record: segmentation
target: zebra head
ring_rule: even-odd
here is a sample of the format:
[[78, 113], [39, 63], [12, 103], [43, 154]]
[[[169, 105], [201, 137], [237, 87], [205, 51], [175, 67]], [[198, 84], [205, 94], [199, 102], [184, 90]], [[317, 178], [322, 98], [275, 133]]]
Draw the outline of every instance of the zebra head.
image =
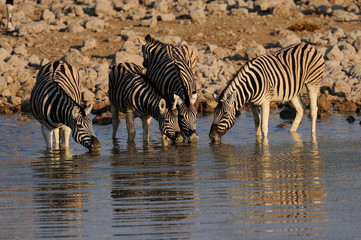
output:
[[[176, 95], [175, 96], [178, 112], [179, 114], [178, 119], [181, 131], [183, 136], [186, 141], [193, 142], [198, 141], [199, 138], [196, 132], [197, 120], [197, 111], [194, 105], [195, 102], [197, 98], [197, 96], [196, 92], [193, 92], [193, 93], [190, 100], [190, 104], [188, 107], [183, 100]], [[178, 97], [176, 100], [176, 96]]]
[[91, 121], [87, 116], [90, 112], [92, 108], [92, 105], [91, 105], [85, 109], [80, 108], [82, 107], [77, 106], [73, 107], [71, 114], [70, 129], [71, 127], [73, 139], [78, 143], [82, 144], [82, 145], [90, 150], [99, 150], [100, 148], [100, 143], [93, 131]]
[[177, 143], [183, 141], [183, 138], [180, 132], [180, 128], [178, 122], [178, 112], [176, 108], [176, 103], [173, 103], [172, 109], [168, 108], [165, 100], [161, 99], [159, 103], [159, 108], [160, 116], [158, 120], [159, 124], [160, 131], [168, 138], [172, 141]]
[[234, 125], [235, 121], [236, 114], [236, 110], [234, 102], [236, 98], [236, 92], [234, 92], [230, 94], [225, 94], [220, 100], [218, 96], [214, 96], [216, 100], [218, 103], [215, 109], [214, 110], [214, 118], [209, 135], [209, 138], [213, 141], [220, 141], [221, 137]]

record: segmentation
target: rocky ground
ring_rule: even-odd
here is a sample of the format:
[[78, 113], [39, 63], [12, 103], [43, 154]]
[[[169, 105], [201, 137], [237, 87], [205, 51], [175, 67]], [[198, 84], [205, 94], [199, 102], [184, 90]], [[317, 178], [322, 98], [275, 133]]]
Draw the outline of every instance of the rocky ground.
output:
[[[361, 2], [356, 0], [236, 0], [213, 1], [167, 0], [156, 1], [120, 0], [41, 0], [39, 4], [34, 0], [16, 1], [12, 21], [15, 29], [9, 33], [6, 29], [6, 22], [5, 0], [0, 0], [0, 30], [1, 34], [0, 49], [0, 113], [29, 112], [29, 100], [36, 74], [40, 67], [50, 61], [63, 59], [78, 67], [82, 83], [82, 97], [86, 104], [93, 103], [95, 111], [110, 105], [106, 94], [108, 90], [108, 70], [110, 65], [127, 61], [142, 65], [141, 44], [146, 34], [150, 34], [155, 38], [163, 42], [175, 44], [183, 40], [191, 46], [197, 57], [196, 78], [198, 97], [197, 105], [199, 112], [212, 112], [215, 105], [212, 95], [215, 91], [220, 92], [233, 75], [248, 59], [277, 50], [290, 44], [304, 41], [312, 44], [325, 56], [326, 66], [319, 99], [320, 117], [327, 116], [332, 110], [358, 112], [361, 105]], [[277, 103], [272, 106], [285, 108], [285, 104]]]

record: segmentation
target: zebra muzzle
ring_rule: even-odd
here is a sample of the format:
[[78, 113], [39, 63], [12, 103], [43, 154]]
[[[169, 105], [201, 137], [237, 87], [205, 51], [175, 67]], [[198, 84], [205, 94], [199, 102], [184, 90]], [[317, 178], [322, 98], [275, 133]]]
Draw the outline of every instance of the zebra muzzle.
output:
[[99, 141], [95, 136], [91, 136], [91, 144], [90, 149], [92, 150], [96, 150], [100, 149], [101, 145]]
[[209, 138], [213, 141], [220, 141], [221, 137], [221, 135], [218, 131], [218, 125], [214, 124], [213, 123], [209, 134]]

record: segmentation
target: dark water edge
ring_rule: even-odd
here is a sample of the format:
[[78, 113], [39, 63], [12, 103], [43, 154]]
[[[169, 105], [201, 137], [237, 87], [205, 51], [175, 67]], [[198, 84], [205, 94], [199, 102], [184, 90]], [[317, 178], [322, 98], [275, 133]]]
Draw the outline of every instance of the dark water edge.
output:
[[139, 123], [135, 144], [128, 143], [124, 120], [118, 132], [117, 142], [111, 139], [111, 126], [94, 126], [94, 130], [101, 142], [102, 148], [99, 154], [93, 155], [71, 140], [69, 150], [56, 150], [51, 153], [44, 151], [45, 145], [38, 123], [34, 120], [23, 123], [16, 120], [17, 116], [0, 115], [0, 239], [49, 239], [53, 238], [94, 239], [361, 239], [361, 154], [360, 145], [361, 135], [360, 117], [356, 116], [357, 121], [351, 125], [346, 122], [347, 115], [335, 114], [329, 119], [317, 123], [317, 140], [313, 141], [310, 135], [310, 120], [305, 116], [297, 134], [292, 135], [285, 129], [276, 127], [282, 121], [276, 113], [271, 116], [268, 142], [256, 142], [251, 114], [246, 112], [241, 115], [234, 126], [222, 140], [222, 144], [210, 144], [208, 137], [212, 117], [200, 117], [198, 123], [199, 143], [175, 146], [162, 144], [157, 125], [152, 120], [150, 144], [143, 144], [141, 128]]

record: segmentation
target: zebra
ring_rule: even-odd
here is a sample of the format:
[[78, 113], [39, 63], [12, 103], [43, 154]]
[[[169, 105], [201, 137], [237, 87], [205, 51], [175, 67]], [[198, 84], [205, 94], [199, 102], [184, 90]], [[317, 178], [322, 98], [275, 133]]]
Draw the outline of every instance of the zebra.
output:
[[197, 99], [197, 94], [195, 90], [194, 74], [195, 66], [195, 57], [186, 44], [179, 44], [175, 46], [163, 43], [154, 39], [149, 34], [145, 37], [146, 43], [142, 46], [142, 50], [144, 59], [143, 65], [146, 69], [146, 74], [149, 79], [166, 98], [167, 102], [174, 102], [174, 94], [178, 95], [181, 100], [177, 102], [177, 107], [179, 115], [179, 123], [182, 134], [185, 140], [192, 142], [199, 140], [196, 132], [197, 112], [194, 104]]
[[[296, 110], [296, 116], [290, 129], [290, 132], [296, 132], [304, 113], [304, 104], [300, 96], [301, 89], [306, 86], [310, 100], [311, 122], [311, 133], [314, 138], [316, 134], [317, 100], [320, 84], [324, 68], [324, 60], [321, 54], [313, 47], [305, 43], [299, 43], [287, 47], [276, 52], [261, 56], [247, 62], [238, 72], [225, 88], [220, 95], [213, 95], [218, 103], [214, 111], [214, 117], [209, 136], [212, 141], [220, 141], [221, 137], [234, 125], [236, 113], [244, 103], [250, 103], [253, 114], [257, 137], [261, 137], [263, 132], [263, 138], [266, 139], [268, 134], [269, 107], [270, 101], [291, 101]], [[262, 119], [260, 119], [262, 113]]]
[[178, 112], [176, 108], [176, 103], [180, 97], [174, 96], [175, 101], [173, 105], [169, 106], [161, 95], [143, 73], [141, 67], [132, 63], [120, 63], [120, 64], [112, 66], [109, 75], [108, 95], [111, 105], [113, 133], [112, 136], [114, 140], [120, 122], [119, 119], [119, 111], [126, 114], [126, 123], [128, 131], [128, 140], [133, 142], [135, 137], [134, 120], [137, 117], [141, 118], [143, 125], [143, 142], [149, 142], [149, 126], [152, 117], [159, 122], [159, 128], [165, 141], [166, 137], [167, 137], [174, 142], [179, 142], [183, 140], [178, 123]]
[[34, 117], [41, 123], [42, 131], [46, 143], [47, 149], [53, 149], [53, 133], [55, 138], [55, 146], [59, 145], [61, 139], [63, 147], [69, 147], [69, 137], [71, 132], [74, 140], [90, 150], [100, 150], [100, 143], [93, 131], [91, 121], [87, 116], [92, 108], [92, 104], [85, 109], [80, 105], [81, 99], [79, 73], [73, 66], [64, 61], [55, 61], [48, 63], [41, 68], [38, 73], [36, 79], [36, 83], [31, 93], [30, 101], [31, 103], [31, 111]]

